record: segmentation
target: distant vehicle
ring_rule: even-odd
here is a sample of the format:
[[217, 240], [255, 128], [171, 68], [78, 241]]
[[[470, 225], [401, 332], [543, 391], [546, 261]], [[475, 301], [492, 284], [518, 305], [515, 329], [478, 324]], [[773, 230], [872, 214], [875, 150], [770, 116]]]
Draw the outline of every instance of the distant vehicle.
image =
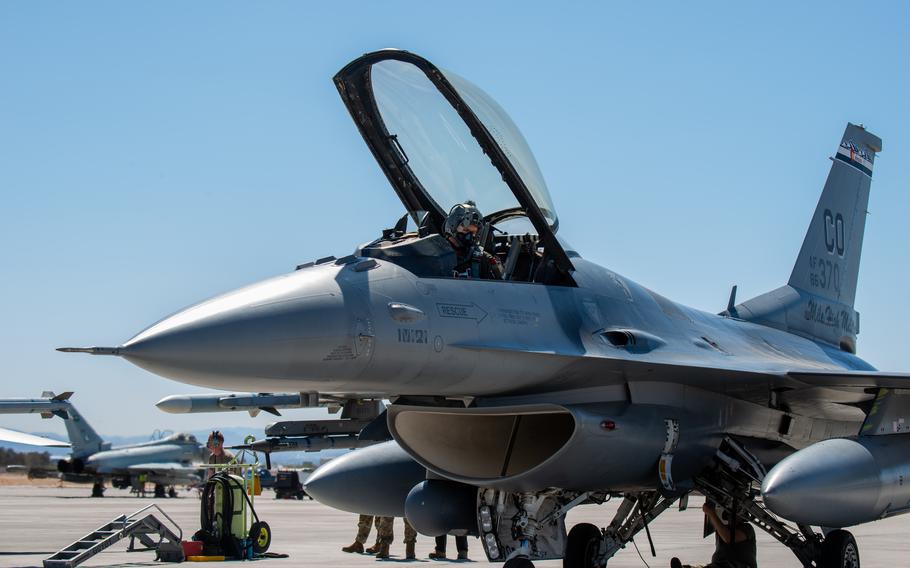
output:
[[66, 481], [93, 484], [92, 497], [103, 497], [104, 481], [108, 479], [115, 488], [143, 487], [146, 482], [155, 483], [155, 497], [176, 496], [175, 485], [192, 485], [202, 480], [198, 465], [205, 458], [206, 451], [193, 435], [185, 433], [170, 434], [147, 442], [113, 448], [110, 442], [105, 443], [69, 401], [72, 391], [57, 395], [46, 391], [40, 399], [0, 399], [0, 414], [40, 413], [43, 418], [61, 417], [64, 421], [71, 444], [61, 443], [0, 428], [0, 440], [43, 446], [68, 446], [72, 448], [70, 456], [57, 461], [56, 472], [45, 470], [29, 470], [29, 477], [46, 477], [54, 475]]
[[[260, 488], [265, 489], [274, 487], [275, 477], [267, 467], [260, 467], [256, 469], [256, 476], [258, 476]], [[251, 470], [246, 470], [245, 476], [248, 481], [251, 477]]]
[[297, 470], [282, 470], [277, 473], [274, 484], [275, 495], [276, 499], [290, 499], [294, 498], [301, 500], [308, 495], [304, 489], [302, 481], [305, 481]]
[[266, 489], [275, 487], [276, 478], [267, 468], [261, 468], [256, 472], [260, 480], [260, 484], [261, 488]]

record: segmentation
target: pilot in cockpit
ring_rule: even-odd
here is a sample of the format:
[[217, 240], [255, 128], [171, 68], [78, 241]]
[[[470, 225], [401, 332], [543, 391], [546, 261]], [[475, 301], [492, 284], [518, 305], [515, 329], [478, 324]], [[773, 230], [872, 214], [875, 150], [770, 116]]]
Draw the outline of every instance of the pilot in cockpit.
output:
[[455, 251], [457, 263], [454, 272], [455, 278], [494, 279], [503, 279], [503, 269], [502, 265], [497, 257], [485, 251], [478, 240], [480, 235], [484, 235], [483, 227], [485, 223], [481, 214], [473, 201], [467, 201], [452, 207], [445, 221], [444, 230], [445, 235]]

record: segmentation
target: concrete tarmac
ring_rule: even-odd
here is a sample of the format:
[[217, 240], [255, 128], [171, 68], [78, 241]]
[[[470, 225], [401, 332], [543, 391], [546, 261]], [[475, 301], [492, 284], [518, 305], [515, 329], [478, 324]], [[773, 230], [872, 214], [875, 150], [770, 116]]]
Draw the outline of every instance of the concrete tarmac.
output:
[[[39, 567], [44, 558], [119, 515], [132, 512], [155, 501], [183, 528], [186, 539], [199, 528], [199, 502], [194, 493], [182, 491], [177, 499], [141, 499], [129, 496], [128, 492], [109, 488], [104, 499], [88, 498], [89, 488], [0, 487], [0, 567]], [[403, 563], [404, 547], [400, 540], [403, 534], [401, 520], [395, 520], [396, 541], [392, 547], [393, 558], [384, 562], [371, 556], [342, 553], [340, 548], [351, 543], [356, 532], [357, 516], [333, 510], [313, 501], [275, 500], [271, 491], [267, 490], [255, 502], [259, 516], [270, 524], [274, 535], [270, 551], [289, 554], [289, 558], [259, 560], [271, 566], [304, 566], [342, 568], [365, 568], [385, 562]], [[713, 538], [702, 539], [703, 514], [700, 509], [703, 499], [692, 498], [687, 511], [669, 510], [652, 524], [651, 529], [658, 557], [652, 558], [646, 536], [642, 532], [636, 541], [644, 561], [631, 545], [616, 555], [609, 563], [609, 568], [666, 567], [673, 556], [679, 556], [684, 562], [707, 563], [713, 550]], [[862, 564], [867, 567], [910, 566], [910, 515], [863, 525], [853, 530], [859, 544]], [[125, 540], [87, 561], [83, 566], [161, 566], [150, 552], [127, 553]], [[759, 567], [798, 567], [799, 563], [788, 550], [759, 530]], [[598, 506], [579, 507], [570, 513], [568, 523], [591, 522], [601, 526], [608, 523], [618, 502]], [[420, 536], [417, 545], [418, 560], [412, 564], [427, 566], [449, 564], [426, 559], [435, 544], [433, 538]], [[470, 561], [453, 564], [487, 564], [478, 539], [470, 538]], [[540, 568], [558, 568], [561, 561], [536, 562]], [[454, 540], [449, 540], [450, 555], [454, 555]]]

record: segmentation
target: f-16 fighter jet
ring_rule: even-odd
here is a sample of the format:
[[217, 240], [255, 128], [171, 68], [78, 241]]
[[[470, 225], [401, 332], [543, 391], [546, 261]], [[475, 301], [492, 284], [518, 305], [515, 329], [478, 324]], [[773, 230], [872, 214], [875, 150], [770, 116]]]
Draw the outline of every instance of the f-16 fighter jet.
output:
[[[328, 504], [360, 513], [407, 516], [422, 533], [478, 535], [488, 558], [512, 568], [560, 557], [570, 567], [602, 566], [670, 505], [694, 490], [782, 541], [807, 566], [859, 566], [857, 543], [845, 527], [905, 512], [910, 505], [909, 375], [879, 372], [855, 354], [860, 320], [854, 304], [872, 170], [882, 140], [861, 126], [849, 124], [836, 146], [829, 175], [787, 284], [739, 304], [733, 294], [719, 315], [688, 308], [590, 261], [558, 236], [559, 219], [545, 181], [525, 140], [501, 107], [476, 86], [412, 53], [388, 49], [359, 57], [333, 78], [344, 104], [417, 229], [408, 232], [406, 218], [348, 255], [304, 264], [293, 272], [207, 300], [155, 324], [118, 347], [74, 349], [119, 356], [153, 373], [194, 385], [245, 391], [310, 391], [353, 399], [387, 398], [392, 402], [383, 418], [394, 441], [359, 450], [326, 466], [307, 482], [312, 495]], [[614, 519], [565, 531], [565, 514], [577, 505], [603, 502], [611, 497], [624, 499]], [[375, 477], [399, 480], [375, 492]]]
[[[57, 395], [46, 391], [41, 399], [0, 399], [0, 414], [39, 413], [45, 418], [59, 417], [64, 420], [70, 444], [60, 443], [52, 444], [52, 440], [8, 430], [0, 430], [0, 440], [31, 445], [71, 447], [70, 458], [58, 460], [56, 475], [67, 481], [93, 484], [92, 497], [103, 497], [105, 479], [110, 479], [115, 487], [124, 488], [135, 486], [146, 480], [155, 484], [155, 495], [163, 497], [168, 487], [170, 496], [176, 496], [175, 485], [196, 483], [201, 480], [198, 465], [207, 454], [193, 435], [182, 433], [171, 434], [148, 442], [112, 448], [111, 443], [103, 440], [69, 401], [72, 391]], [[47, 472], [36, 471], [28, 473], [46, 476]]]

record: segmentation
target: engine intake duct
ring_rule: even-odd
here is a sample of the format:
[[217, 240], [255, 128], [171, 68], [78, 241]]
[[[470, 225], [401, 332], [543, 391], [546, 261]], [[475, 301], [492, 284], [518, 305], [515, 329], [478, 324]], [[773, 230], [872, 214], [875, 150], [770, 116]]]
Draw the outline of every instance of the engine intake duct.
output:
[[442, 477], [464, 483], [515, 490], [531, 490], [554, 486], [576, 489], [598, 489], [617, 484], [627, 487], [639, 487], [638, 482], [652, 484], [665, 435], [663, 415], [652, 407], [621, 402], [562, 406], [549, 404], [483, 408], [447, 408], [392, 405], [389, 409], [389, 428], [394, 438], [414, 459]]

